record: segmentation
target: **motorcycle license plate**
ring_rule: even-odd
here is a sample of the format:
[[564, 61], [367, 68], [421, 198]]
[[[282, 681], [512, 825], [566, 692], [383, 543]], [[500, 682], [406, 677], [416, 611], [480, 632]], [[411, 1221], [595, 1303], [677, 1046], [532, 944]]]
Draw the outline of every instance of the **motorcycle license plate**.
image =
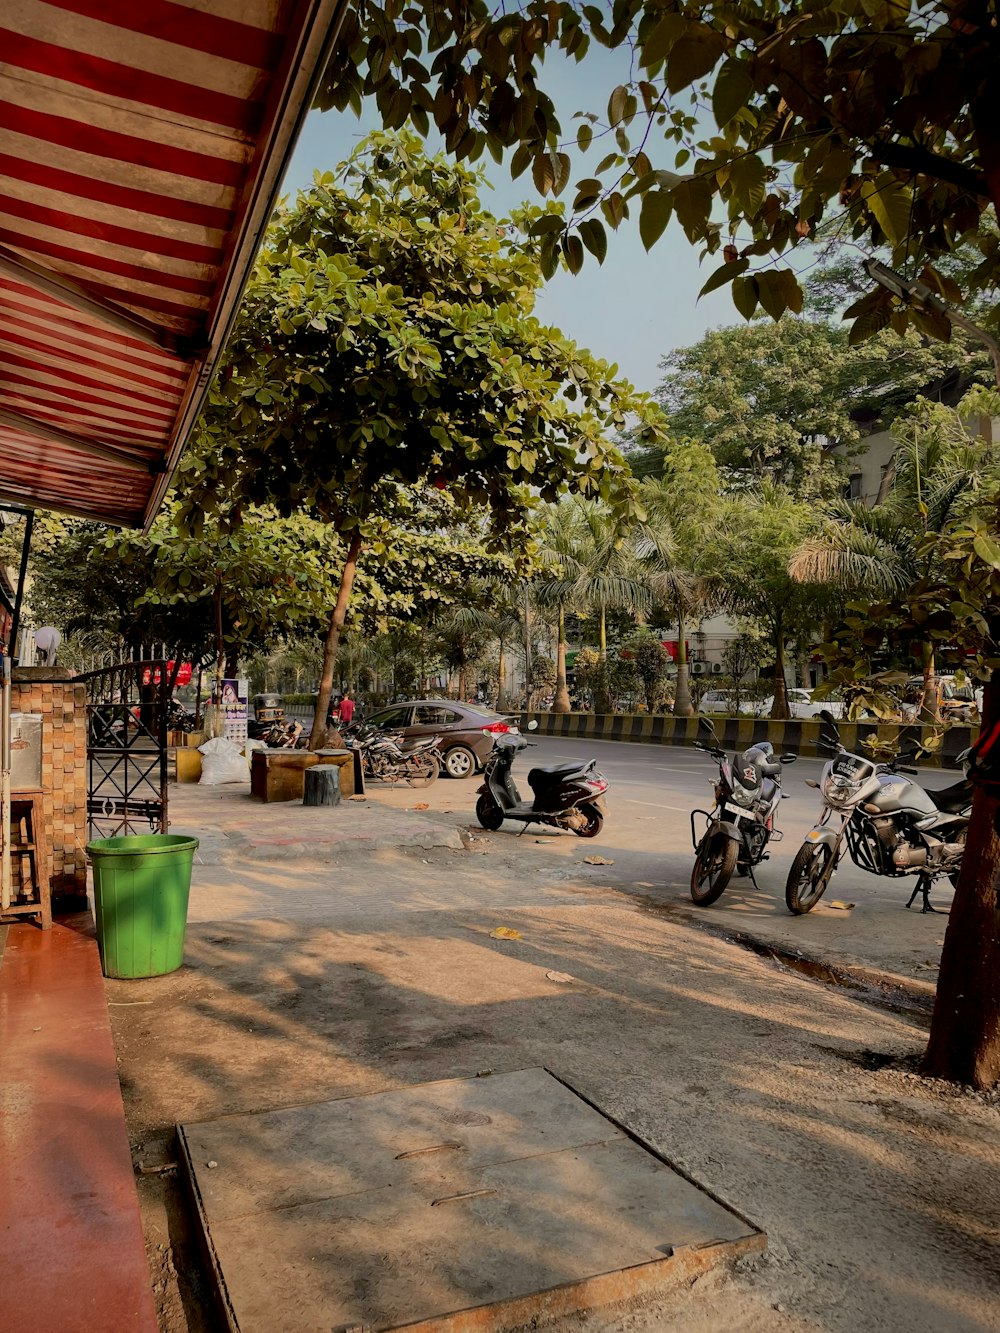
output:
[[835, 775], [847, 778], [853, 778], [856, 774], [867, 766], [866, 761], [847, 756], [840, 756], [833, 762], [832, 771]]
[[737, 807], [726, 804], [723, 808], [723, 813], [728, 816], [734, 819], [739, 820], [747, 817], [748, 812]]

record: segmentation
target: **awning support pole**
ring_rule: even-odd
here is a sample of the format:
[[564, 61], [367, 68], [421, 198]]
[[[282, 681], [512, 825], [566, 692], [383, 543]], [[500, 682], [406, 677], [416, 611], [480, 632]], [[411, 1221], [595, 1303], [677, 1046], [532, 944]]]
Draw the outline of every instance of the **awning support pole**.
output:
[[20, 628], [21, 612], [34, 520], [34, 511], [28, 510], [26, 516], [26, 523], [9, 641], [3, 659], [2, 691], [0, 695], [0, 909], [6, 911], [12, 900], [11, 807], [11, 722], [12, 700], [12, 669]]

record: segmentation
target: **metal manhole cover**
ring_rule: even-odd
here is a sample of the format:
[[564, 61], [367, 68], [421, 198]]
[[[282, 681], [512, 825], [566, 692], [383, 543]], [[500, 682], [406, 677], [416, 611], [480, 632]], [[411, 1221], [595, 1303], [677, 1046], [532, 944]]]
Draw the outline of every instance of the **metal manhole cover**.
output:
[[737, 1255], [766, 1248], [764, 1234], [630, 1136], [543, 1068], [446, 1082], [179, 1127], [181, 1147], [230, 1328], [241, 1333], [324, 1333], [347, 1328], [445, 1330], [491, 1329], [629, 1298], [681, 1275], [694, 1275]]

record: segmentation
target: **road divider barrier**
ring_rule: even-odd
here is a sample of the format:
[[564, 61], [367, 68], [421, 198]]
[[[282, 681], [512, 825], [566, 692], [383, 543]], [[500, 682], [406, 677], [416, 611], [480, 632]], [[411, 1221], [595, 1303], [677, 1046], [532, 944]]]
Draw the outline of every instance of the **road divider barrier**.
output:
[[[533, 720], [538, 722], [537, 735], [683, 746], [698, 738], [698, 719], [663, 715], [530, 712], [520, 714], [522, 730]], [[782, 720], [721, 717], [711, 718], [722, 744], [727, 750], [742, 750], [757, 742], [770, 741], [777, 753], [793, 753], [803, 757], [826, 757], [826, 753], [817, 747], [823, 722], [803, 719]], [[958, 755], [976, 742], [979, 727], [957, 726], [945, 731], [941, 750], [920, 761], [934, 766], [953, 768]], [[879, 730], [879, 724], [872, 722], [838, 722], [841, 741], [848, 751], [864, 753], [861, 743]], [[891, 724], [902, 748], [909, 748], [936, 734], [937, 728], [915, 724]]]

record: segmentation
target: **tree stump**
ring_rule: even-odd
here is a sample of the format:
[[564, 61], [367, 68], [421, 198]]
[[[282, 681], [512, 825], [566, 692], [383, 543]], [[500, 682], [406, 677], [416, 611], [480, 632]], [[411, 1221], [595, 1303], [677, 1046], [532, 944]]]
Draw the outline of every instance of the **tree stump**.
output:
[[340, 773], [337, 764], [318, 764], [307, 769], [304, 775], [305, 779], [303, 805], [308, 806], [338, 806], [341, 802]]

